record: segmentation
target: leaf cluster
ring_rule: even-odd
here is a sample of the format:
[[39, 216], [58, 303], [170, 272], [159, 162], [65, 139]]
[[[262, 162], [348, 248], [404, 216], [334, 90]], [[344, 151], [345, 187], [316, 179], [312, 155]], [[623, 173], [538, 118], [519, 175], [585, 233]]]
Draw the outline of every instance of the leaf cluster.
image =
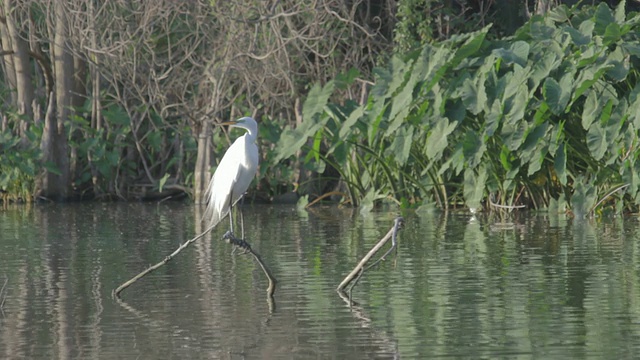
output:
[[304, 105], [304, 121], [298, 128], [284, 130], [279, 145], [279, 159], [289, 158], [312, 138], [305, 160], [320, 169], [327, 165], [334, 167], [347, 187], [351, 204], [363, 204], [387, 197], [404, 206], [436, 204], [443, 209], [464, 205], [472, 209], [497, 205], [526, 205], [533, 208], [560, 207], [567, 201], [576, 216], [586, 216], [597, 210], [636, 210], [640, 203], [638, 175], [638, 131], [640, 124], [638, 69], [640, 62], [640, 15], [624, 13], [625, 2], [621, 2], [614, 10], [603, 3], [594, 7], [558, 7], [543, 17], [534, 16], [512, 36], [495, 40], [487, 38], [488, 28], [424, 46], [421, 50], [395, 57], [384, 67], [375, 69], [376, 79], [365, 104], [348, 101], [337, 104], [330, 100], [337, 87], [338, 81], [314, 86]]

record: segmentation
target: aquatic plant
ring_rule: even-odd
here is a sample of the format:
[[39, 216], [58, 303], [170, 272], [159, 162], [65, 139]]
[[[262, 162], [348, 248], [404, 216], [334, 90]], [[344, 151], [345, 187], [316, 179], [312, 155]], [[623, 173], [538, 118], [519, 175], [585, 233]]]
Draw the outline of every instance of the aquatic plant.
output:
[[390, 199], [404, 207], [435, 204], [444, 209], [463, 205], [473, 209], [522, 204], [538, 209], [567, 200], [576, 216], [586, 216], [599, 209], [634, 210], [640, 205], [638, 173], [638, 130], [640, 126], [640, 87], [637, 68], [640, 63], [640, 16], [631, 13], [627, 18], [622, 1], [614, 10], [603, 3], [595, 7], [557, 7], [544, 17], [535, 16], [511, 37], [494, 40], [487, 39], [488, 28], [430, 45], [407, 55], [393, 57], [387, 66], [375, 70], [376, 78], [366, 102], [347, 101], [338, 104], [331, 102], [332, 95], [340, 89], [338, 80], [314, 86], [304, 104], [302, 125], [285, 130], [280, 138], [278, 159], [290, 158], [302, 147], [307, 146], [305, 161], [320, 171], [326, 166], [334, 166], [347, 190], [347, 197], [351, 203], [369, 207], [383, 199]]

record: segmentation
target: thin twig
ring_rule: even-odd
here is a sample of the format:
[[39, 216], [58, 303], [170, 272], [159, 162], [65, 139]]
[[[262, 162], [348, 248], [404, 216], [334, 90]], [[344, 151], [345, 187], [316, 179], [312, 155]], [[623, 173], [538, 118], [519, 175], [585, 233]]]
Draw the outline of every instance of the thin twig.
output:
[[[392, 250], [397, 243], [396, 238], [398, 230], [403, 226], [405, 220], [401, 217], [397, 217], [394, 221], [394, 225], [382, 239], [366, 254], [358, 264], [344, 279], [337, 288], [339, 292], [343, 291], [344, 287], [356, 278], [356, 283], [368, 267], [365, 270], [364, 267], [369, 260], [384, 246], [389, 239], [392, 239]], [[379, 260], [373, 263], [375, 265]], [[388, 252], [383, 257], [390, 253]]]
[[189, 240], [182, 244], [172, 253], [156, 264], [146, 269], [131, 279], [121, 285], [112, 292], [113, 297], [119, 297], [121, 292], [128, 287], [149, 273], [157, 269], [168, 262], [178, 254], [185, 248], [197, 240], [203, 237], [214, 228], [218, 224], [214, 224], [207, 229], [199, 235]]
[[345, 198], [348, 196], [344, 193], [339, 191], [330, 191], [332, 192], [325, 193], [315, 199], [304, 207], [307, 208], [308, 208], [312, 206], [325, 198], [335, 195], [339, 195]]
[[516, 209], [526, 208], [526, 205], [502, 205], [495, 203], [491, 200], [491, 197], [489, 197], [489, 202], [491, 206], [498, 208], [511, 210]]

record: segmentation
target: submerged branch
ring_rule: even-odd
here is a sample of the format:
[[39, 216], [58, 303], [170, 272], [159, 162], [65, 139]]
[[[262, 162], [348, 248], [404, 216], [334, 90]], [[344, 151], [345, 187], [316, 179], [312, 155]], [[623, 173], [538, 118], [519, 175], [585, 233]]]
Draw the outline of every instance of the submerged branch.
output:
[[146, 269], [131, 279], [121, 285], [112, 292], [112, 294], [115, 298], [119, 297], [121, 292], [128, 287], [146, 275], [157, 269], [171, 260], [185, 248], [194, 242], [203, 237], [214, 228], [218, 224], [214, 224], [197, 236], [189, 240], [182, 244], [172, 253], [156, 264]]
[[6, 277], [4, 282], [2, 288], [0, 288], [0, 311], [4, 316], [4, 306], [6, 299], [6, 294], [5, 290], [8, 283], [8, 277]]
[[[236, 249], [240, 249], [247, 253], [251, 254], [258, 263], [262, 269], [269, 282], [267, 290], [268, 299], [272, 300], [276, 285], [276, 280], [268, 268], [261, 259], [260, 255], [253, 250], [248, 242], [243, 239], [239, 239], [234, 236], [229, 230], [223, 235], [223, 239], [229, 243], [234, 246], [234, 253]], [[269, 300], [269, 306], [271, 311], [273, 311], [273, 302]]]
[[[262, 260], [259, 254], [252, 250], [250, 244], [244, 240], [236, 238], [229, 230], [222, 238], [234, 246], [234, 251], [239, 248], [243, 250], [246, 253], [251, 253], [260, 266], [268, 279], [269, 285], [267, 290], [268, 300], [270, 311], [273, 311], [275, 307], [273, 300], [273, 295], [275, 291], [276, 281], [270, 271]], [[119, 299], [121, 292], [146, 275], [157, 269], [171, 260], [184, 249], [192, 243], [201, 238], [212, 230], [216, 225], [216, 223], [197, 236], [180, 245], [175, 251], [156, 264], [151, 266], [121, 285], [112, 292], [114, 298]]]
[[[397, 217], [394, 221], [394, 225], [388, 232], [362, 259], [358, 264], [344, 279], [337, 288], [338, 292], [343, 292], [345, 287], [354, 280], [354, 286], [366, 270], [377, 264], [387, 256], [397, 245], [397, 233], [404, 223], [404, 219], [401, 217]], [[392, 241], [392, 247], [381, 257], [371, 265], [365, 268], [366, 263], [391, 239]]]

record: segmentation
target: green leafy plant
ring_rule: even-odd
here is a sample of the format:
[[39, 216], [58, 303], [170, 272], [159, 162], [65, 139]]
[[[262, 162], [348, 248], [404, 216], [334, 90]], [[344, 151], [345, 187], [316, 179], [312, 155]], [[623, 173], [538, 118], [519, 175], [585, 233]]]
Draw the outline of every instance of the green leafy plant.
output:
[[613, 188], [628, 210], [638, 209], [639, 203], [637, 174], [638, 134], [640, 127], [640, 104], [637, 66], [640, 62], [640, 16], [633, 14], [626, 18], [622, 1], [615, 10], [602, 3], [595, 7], [558, 7], [545, 17], [535, 16], [511, 37], [495, 40], [487, 39], [488, 28], [425, 46], [419, 51], [392, 58], [386, 67], [375, 69], [376, 79], [365, 105], [348, 101], [338, 104], [329, 101], [336, 88], [333, 82], [314, 87], [304, 105], [304, 121], [298, 128], [285, 130], [280, 140], [278, 159], [288, 158], [313, 138], [304, 161], [316, 163], [319, 169], [328, 164], [336, 169], [349, 190], [350, 201], [355, 205], [366, 199], [390, 198], [403, 206], [435, 202], [442, 208], [461, 206], [489, 208], [491, 203], [506, 206], [522, 204], [535, 208], [544, 208], [566, 197], [577, 216], [593, 214], [598, 206], [605, 206]]

